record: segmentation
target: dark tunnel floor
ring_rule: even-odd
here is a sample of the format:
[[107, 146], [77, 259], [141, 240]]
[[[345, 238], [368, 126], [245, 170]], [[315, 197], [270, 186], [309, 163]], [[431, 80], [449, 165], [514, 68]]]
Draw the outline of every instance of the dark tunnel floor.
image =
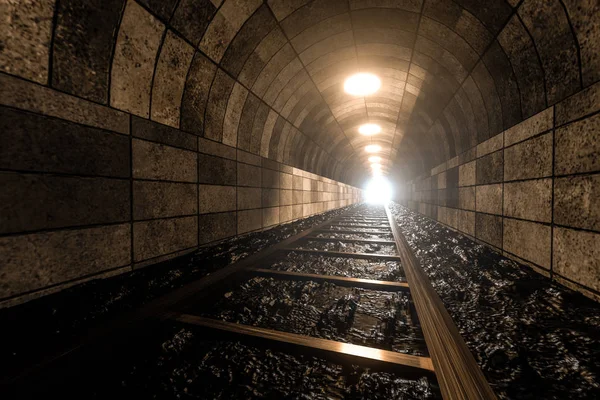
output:
[[392, 209], [398, 224], [466, 342], [498, 396], [513, 399], [600, 399], [600, 305], [578, 293], [554, 283], [530, 269], [502, 256], [498, 253], [402, 206], [392, 205]]
[[[500, 398], [527, 399], [600, 398], [600, 305], [569, 289], [558, 286], [540, 275], [463, 236], [401, 206], [391, 205], [392, 210], [401, 229], [490, 383]], [[76, 377], [77, 383], [70, 388], [73, 395], [94, 398], [114, 397], [115, 393], [147, 398], [440, 398], [435, 379], [423, 376], [404, 379], [397, 375], [295, 354], [279, 349], [270, 350], [220, 338], [200, 336], [195, 330], [171, 323], [163, 323], [143, 336], [110, 352], [119, 356], [108, 364], [98, 363]], [[10, 309], [0, 311], [2, 374], [29, 361], [42, 351], [70, 341], [121, 311], [137, 307], [162, 294], [336, 215], [338, 211], [222, 243], [166, 263], [107, 280], [92, 282]], [[378, 292], [304, 282], [275, 285], [262, 278], [248, 282], [240, 289], [222, 294], [217, 306], [203, 313], [226, 320], [405, 352], [422, 344], [422, 336], [411, 322], [411, 312], [402, 294], [379, 296]], [[274, 269], [405, 282], [404, 272], [399, 262], [317, 257], [308, 258], [292, 251], [284, 260], [271, 264]], [[304, 304], [298, 301], [305, 292], [317, 296], [322, 291], [339, 291], [336, 304]], [[348, 313], [365, 314], [348, 326]], [[396, 326], [392, 336], [382, 330], [393, 321]]]

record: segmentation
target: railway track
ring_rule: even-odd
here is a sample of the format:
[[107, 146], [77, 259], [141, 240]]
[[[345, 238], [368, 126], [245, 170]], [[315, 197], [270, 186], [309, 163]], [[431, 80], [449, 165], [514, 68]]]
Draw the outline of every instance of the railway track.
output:
[[[21, 376], [27, 376], [38, 370], [46, 369], [84, 357], [89, 348], [107, 346], [124, 332], [132, 332], [151, 321], [171, 321], [214, 333], [233, 336], [241, 342], [260, 342], [298, 352], [332, 358], [343, 362], [372, 366], [384, 371], [393, 371], [398, 374], [436, 376], [443, 399], [495, 399], [494, 394], [451, 319], [400, 232], [388, 208], [361, 205], [220, 270], [150, 302], [140, 309], [127, 313], [111, 324], [89, 334], [86, 338], [69, 349], [46, 359]], [[395, 351], [377, 346], [354, 344], [349, 340], [334, 340], [262, 327], [257, 324], [244, 324], [228, 321], [197, 311], [200, 304], [205, 309], [224, 293], [234, 292], [247, 281], [259, 277], [277, 282], [312, 282], [348, 288], [389, 293], [401, 293], [410, 299], [413, 323], [421, 329], [427, 351]], [[301, 257], [305, 264], [316, 265], [325, 258], [390, 262], [400, 263], [406, 277], [406, 281], [387, 281], [319, 273], [294, 271], [274, 267], [280, 261], [290, 257]]]

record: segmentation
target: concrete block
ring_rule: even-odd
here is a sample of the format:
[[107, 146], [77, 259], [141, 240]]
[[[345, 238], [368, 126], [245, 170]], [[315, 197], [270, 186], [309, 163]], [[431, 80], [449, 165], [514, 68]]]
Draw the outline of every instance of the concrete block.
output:
[[503, 242], [503, 228], [502, 217], [500, 216], [491, 215], [476, 213], [475, 224], [476, 234], [476, 238], [482, 240], [482, 241], [498, 248], [502, 248]]
[[552, 216], [552, 179], [547, 179], [533, 180], [518, 182], [506, 183], [504, 186], [504, 194], [503, 211], [505, 216], [541, 222], [551, 222]]
[[582, 285], [596, 291], [600, 291], [600, 234], [596, 233], [572, 230], [564, 228], [557, 227], [554, 229], [553, 264], [553, 270], [557, 273]]
[[551, 249], [551, 227], [534, 222], [522, 221], [505, 218], [503, 226], [504, 230], [503, 239], [503, 249], [517, 256], [533, 263], [546, 269], [550, 269]]
[[546, 177], [552, 175], [552, 132], [540, 136], [504, 149], [504, 177], [505, 181], [524, 179], [529, 179]]
[[502, 201], [503, 195], [502, 184], [496, 184], [492, 185], [476, 186], [476, 211], [485, 213], [502, 215]]
[[134, 261], [141, 261], [197, 246], [198, 244], [198, 219], [195, 215], [191, 217], [187, 217], [163, 219], [141, 222], [135, 222], [133, 226], [133, 231]]
[[503, 176], [504, 160], [502, 151], [497, 151], [478, 159], [476, 163], [476, 170], [477, 184], [487, 184], [501, 182], [503, 181]]
[[0, 226], [0, 233], [8, 233], [74, 226], [121, 222], [128, 221], [130, 217], [129, 205], [130, 199], [128, 180], [99, 178], [87, 178], [5, 172], [0, 172], [0, 185], [3, 189], [0, 193], [0, 218], [2, 222]]
[[237, 227], [238, 234], [241, 234], [261, 229], [262, 227], [262, 209], [256, 209], [252, 210], [238, 211], [237, 214]]
[[236, 164], [239, 168], [240, 164], [228, 159], [201, 154], [198, 154], [198, 183], [225, 185], [235, 185], [237, 180], [239, 177], [239, 171], [237, 171]]
[[567, 125], [556, 130], [555, 157], [555, 174], [559, 175], [600, 171], [600, 113], [596, 115]]
[[197, 163], [197, 154], [193, 152], [137, 139], [133, 139], [133, 178], [146, 179], [165, 180], [185, 182], [196, 182], [198, 178]]
[[139, 181], [135, 180], [133, 186], [133, 206], [134, 220], [139, 220], [193, 215], [197, 213], [197, 185], [193, 183], [178, 183], [151, 181]]
[[201, 215], [199, 217], [199, 243], [200, 245], [235, 236], [237, 231], [237, 216], [236, 212], [223, 212], [225, 213], [220, 213]]
[[3, 266], [0, 272], [0, 279], [3, 283], [0, 287], [0, 299], [58, 284], [127, 265], [131, 263], [131, 239], [130, 224], [121, 224], [94, 228], [54, 231], [24, 235], [0, 237], [0, 244], [4, 260]]
[[238, 187], [237, 190], [237, 209], [239, 210], [260, 208], [262, 204], [262, 188]]
[[557, 224], [600, 231], [600, 174], [590, 175], [561, 178], [556, 178], [554, 190], [554, 222]]
[[237, 202], [236, 186], [199, 185], [199, 207], [198, 209], [200, 214], [212, 213], [230, 211], [235, 211]]

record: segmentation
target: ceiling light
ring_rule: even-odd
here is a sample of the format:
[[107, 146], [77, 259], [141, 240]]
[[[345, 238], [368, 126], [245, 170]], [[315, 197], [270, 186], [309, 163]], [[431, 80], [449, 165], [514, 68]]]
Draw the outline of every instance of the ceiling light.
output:
[[372, 94], [376, 92], [381, 87], [381, 83], [380, 79], [376, 76], [372, 74], [366, 73], [358, 73], [346, 79], [344, 85], [344, 89], [346, 93], [356, 96], [367, 96]]
[[372, 163], [379, 163], [381, 161], [381, 157], [377, 156], [372, 156], [368, 158], [368, 161]]
[[366, 136], [370, 136], [381, 132], [381, 128], [379, 125], [370, 123], [368, 124], [364, 124], [359, 127], [359, 133]]
[[381, 151], [381, 146], [377, 145], [369, 145], [365, 147], [365, 151], [369, 153], [376, 153], [380, 151]]
[[377, 163], [373, 163], [375, 164], [371, 164], [371, 166], [374, 170], [377, 169], [381, 169], [382, 167], [382, 165]]

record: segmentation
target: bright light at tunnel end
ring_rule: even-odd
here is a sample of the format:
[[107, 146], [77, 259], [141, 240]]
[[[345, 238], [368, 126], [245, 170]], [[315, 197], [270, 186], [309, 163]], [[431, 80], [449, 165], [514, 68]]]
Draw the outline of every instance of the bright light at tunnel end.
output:
[[381, 86], [381, 82], [379, 78], [375, 75], [368, 73], [358, 73], [347, 78], [344, 84], [344, 88], [345, 92], [351, 95], [356, 96], [367, 96], [372, 94], [378, 91]]
[[393, 192], [392, 187], [390, 183], [385, 177], [381, 176], [375, 176], [370, 179], [366, 186], [365, 191], [365, 199], [368, 203], [377, 204], [384, 204], [392, 200]]

